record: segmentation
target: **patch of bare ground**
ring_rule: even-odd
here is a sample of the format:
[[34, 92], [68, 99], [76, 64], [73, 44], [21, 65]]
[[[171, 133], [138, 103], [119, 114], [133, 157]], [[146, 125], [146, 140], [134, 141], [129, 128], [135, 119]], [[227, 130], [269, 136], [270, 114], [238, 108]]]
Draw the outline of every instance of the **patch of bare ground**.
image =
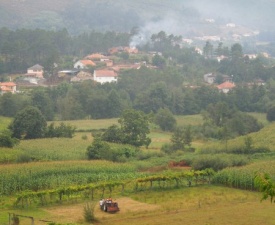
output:
[[[123, 198], [114, 199], [114, 201], [117, 201], [119, 205], [120, 211], [114, 214], [107, 213], [100, 210], [99, 205], [96, 201], [95, 210], [95, 215], [96, 219], [101, 220], [101, 219], [112, 218], [114, 219], [119, 216], [119, 217], [125, 215], [123, 214], [136, 213], [140, 213], [145, 212], [154, 211], [160, 208], [160, 206], [152, 204], [143, 203], [139, 202], [127, 197], [121, 197]], [[48, 220], [53, 220], [54, 217], [54, 221], [60, 222], [71, 223], [82, 223], [83, 221], [83, 216], [85, 203], [79, 203], [77, 204], [52, 207], [45, 209], [45, 210], [49, 216]]]

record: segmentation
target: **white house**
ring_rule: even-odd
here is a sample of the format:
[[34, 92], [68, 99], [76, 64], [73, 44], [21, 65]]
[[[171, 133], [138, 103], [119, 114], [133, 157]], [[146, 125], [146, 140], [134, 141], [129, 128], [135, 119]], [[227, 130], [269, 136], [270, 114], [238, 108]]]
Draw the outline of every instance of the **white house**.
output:
[[117, 77], [118, 77], [117, 73], [116, 73], [112, 70], [94, 70], [93, 78], [94, 80], [95, 81], [102, 84], [105, 83], [117, 82]]
[[42, 66], [38, 64], [35, 65], [27, 69], [27, 74], [25, 74], [25, 76], [39, 78], [44, 78], [43, 75], [44, 71], [42, 70], [44, 69], [43, 66]]

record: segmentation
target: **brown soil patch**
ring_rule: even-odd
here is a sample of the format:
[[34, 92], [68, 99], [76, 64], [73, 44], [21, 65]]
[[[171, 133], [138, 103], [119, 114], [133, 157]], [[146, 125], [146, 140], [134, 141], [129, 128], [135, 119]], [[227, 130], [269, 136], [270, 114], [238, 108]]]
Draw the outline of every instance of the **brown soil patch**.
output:
[[[120, 211], [114, 214], [112, 214], [101, 211], [98, 204], [96, 204], [95, 209], [95, 217], [100, 220], [100, 219], [109, 218], [114, 218], [119, 215], [124, 214], [126, 214], [132, 212], [145, 212], [152, 211], [156, 210], [160, 208], [160, 206], [152, 204], [143, 203], [139, 202], [127, 197], [123, 197], [123, 198], [114, 199], [114, 201], [117, 201], [120, 209]], [[82, 222], [83, 220], [83, 216], [85, 203], [78, 203], [78, 204], [62, 206], [51, 207], [44, 210], [48, 213], [50, 218], [46, 218], [49, 220], [54, 220], [52, 221], [71, 223]]]

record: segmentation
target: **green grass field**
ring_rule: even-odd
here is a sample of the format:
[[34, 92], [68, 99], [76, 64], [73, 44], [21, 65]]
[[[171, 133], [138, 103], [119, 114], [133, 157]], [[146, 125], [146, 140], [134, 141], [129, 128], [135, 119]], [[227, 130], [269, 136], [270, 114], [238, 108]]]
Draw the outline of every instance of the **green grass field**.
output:
[[0, 131], [1, 131], [5, 129], [7, 129], [8, 125], [11, 123], [12, 119], [10, 118], [0, 116]]
[[[261, 193], [247, 191], [211, 185], [203, 185], [198, 187], [167, 189], [148, 189], [137, 192], [127, 190], [123, 194], [117, 190], [111, 195], [119, 202], [121, 210], [118, 214], [107, 214], [99, 210], [96, 202], [95, 215], [97, 219], [96, 224], [128, 225], [145, 224], [151, 225], [158, 224], [170, 224], [227, 225], [249, 225], [254, 224], [275, 225], [274, 205], [267, 201], [261, 202]], [[25, 157], [31, 157], [41, 162], [24, 164], [4, 165], [0, 166], [0, 171], [8, 171], [7, 168], [16, 168], [9, 173], [15, 173], [17, 167], [19, 172], [24, 172], [20, 166], [25, 167], [24, 171], [41, 168], [50, 171], [57, 168], [61, 171], [61, 165], [70, 168], [75, 171], [86, 165], [86, 147], [92, 143], [93, 138], [91, 133], [97, 130], [105, 129], [113, 124], [117, 124], [117, 119], [110, 119], [106, 120], [65, 121], [65, 123], [75, 126], [78, 131], [72, 139], [62, 138], [27, 140], [23, 140], [13, 149], [0, 148], [0, 163], [7, 164], [23, 161]], [[42, 206], [38, 207], [31, 206], [21, 209], [12, 207], [16, 195], [10, 196], [0, 196], [0, 225], [8, 225], [8, 213], [16, 213], [27, 216], [34, 216], [36, 225], [46, 225], [39, 220], [54, 221], [65, 225], [89, 225], [83, 221], [83, 209], [87, 199], [71, 201], [53, 204], [46, 207]], [[169, 157], [156, 157], [149, 160], [140, 160], [130, 164], [146, 173], [158, 172], [168, 168], [169, 160], [178, 160], [182, 157], [193, 157], [198, 153], [194, 153], [183, 153]], [[252, 114], [266, 125], [260, 132], [250, 134], [254, 146], [266, 146], [275, 152], [275, 123], [267, 123], [263, 114]], [[142, 152], [158, 156], [162, 145], [170, 142], [171, 133], [161, 131], [155, 127], [150, 134], [152, 141], [148, 149], [142, 148]], [[199, 125], [203, 122], [200, 115], [176, 117], [178, 126]], [[225, 148], [225, 142], [216, 142], [196, 140], [191, 146], [197, 149], [207, 148]], [[227, 142], [228, 148], [245, 145], [243, 136]], [[257, 157], [257, 161], [263, 167], [269, 167], [271, 157]], [[0, 117], [0, 129], [5, 129], [11, 120], [7, 118]], [[22, 218], [20, 225], [30, 225], [30, 220]], [[245, 166], [243, 170], [256, 168], [252, 165]], [[100, 199], [100, 194], [97, 194], [95, 199]], [[114, 165], [110, 162], [110, 168]], [[119, 164], [113, 168], [118, 168]], [[3, 188], [6, 183], [2, 183]]]
[[[94, 224], [115, 225], [138, 225], [142, 224], [147, 225], [164, 225], [171, 224], [178, 225], [185, 224], [208, 225], [259, 225], [275, 225], [274, 205], [267, 201], [260, 202], [261, 197], [259, 193], [215, 186], [204, 186], [200, 187], [196, 187], [159, 191], [147, 191], [122, 195], [116, 193], [113, 197], [118, 203], [121, 211], [115, 214], [110, 214], [100, 211], [98, 205], [98, 201], [94, 201], [95, 207], [95, 216], [98, 221]], [[35, 220], [35, 225], [46, 225], [41, 220], [53, 221], [64, 224], [85, 225], [90, 224], [84, 222], [83, 215], [83, 209], [87, 201], [80, 201], [73, 204], [69, 203], [62, 203], [64, 204], [37, 208], [20, 209], [5, 209], [0, 211], [0, 223], [3, 225], [8, 225], [8, 213], [16, 213], [22, 215], [33, 216]], [[30, 225], [30, 220], [22, 218], [23, 225]]]
[[114, 124], [118, 124], [118, 118], [114, 118], [112, 119], [108, 119], [90, 120], [81, 120], [63, 121], [51, 121], [47, 123], [49, 124], [53, 122], [57, 125], [62, 122], [66, 124], [72, 125], [72, 126], [76, 127], [76, 131], [86, 131], [97, 130], [106, 129], [110, 126]]

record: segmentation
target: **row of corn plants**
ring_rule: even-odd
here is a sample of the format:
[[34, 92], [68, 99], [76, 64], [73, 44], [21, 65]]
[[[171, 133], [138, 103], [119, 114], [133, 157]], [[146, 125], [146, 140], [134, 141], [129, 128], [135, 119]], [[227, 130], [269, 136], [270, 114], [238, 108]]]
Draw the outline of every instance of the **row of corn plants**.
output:
[[0, 168], [0, 195], [10, 195], [27, 190], [34, 191], [45, 190], [74, 185], [85, 185], [91, 183], [104, 182], [116, 180], [122, 180], [133, 179], [142, 176], [142, 174], [137, 172], [135, 166], [104, 161], [67, 161], [65, 162], [44, 162], [23, 164], [7, 165], [2, 165]]
[[200, 183], [210, 183], [211, 178], [215, 172], [211, 169], [207, 169], [202, 171], [171, 172], [159, 174], [151, 176], [128, 180], [121, 180], [115, 179], [111, 181], [95, 183], [92, 183], [84, 185], [77, 185], [64, 187], [60, 187], [55, 189], [44, 190], [38, 191], [30, 191], [26, 190], [18, 194], [15, 202], [15, 206], [27, 207], [33, 204], [37, 204], [44, 205], [58, 202], [74, 200], [74, 201], [80, 198], [85, 198], [94, 199], [95, 195], [102, 198], [106, 194], [111, 197], [115, 188], [120, 188], [122, 194], [125, 190], [130, 191], [136, 191], [144, 189], [146, 183], [150, 183], [150, 188], [153, 188], [153, 183], [157, 182], [160, 188], [175, 187], [180, 187], [184, 179], [187, 179], [190, 185], [196, 185]]
[[220, 184], [225, 186], [237, 188], [247, 190], [257, 190], [257, 187], [255, 187], [255, 177], [256, 177], [258, 173], [266, 173], [270, 174], [271, 178], [271, 179], [275, 180], [275, 161], [273, 160], [274, 161], [270, 161], [254, 163], [250, 165], [238, 168], [227, 168], [215, 174], [213, 178], [212, 183], [216, 184]]

